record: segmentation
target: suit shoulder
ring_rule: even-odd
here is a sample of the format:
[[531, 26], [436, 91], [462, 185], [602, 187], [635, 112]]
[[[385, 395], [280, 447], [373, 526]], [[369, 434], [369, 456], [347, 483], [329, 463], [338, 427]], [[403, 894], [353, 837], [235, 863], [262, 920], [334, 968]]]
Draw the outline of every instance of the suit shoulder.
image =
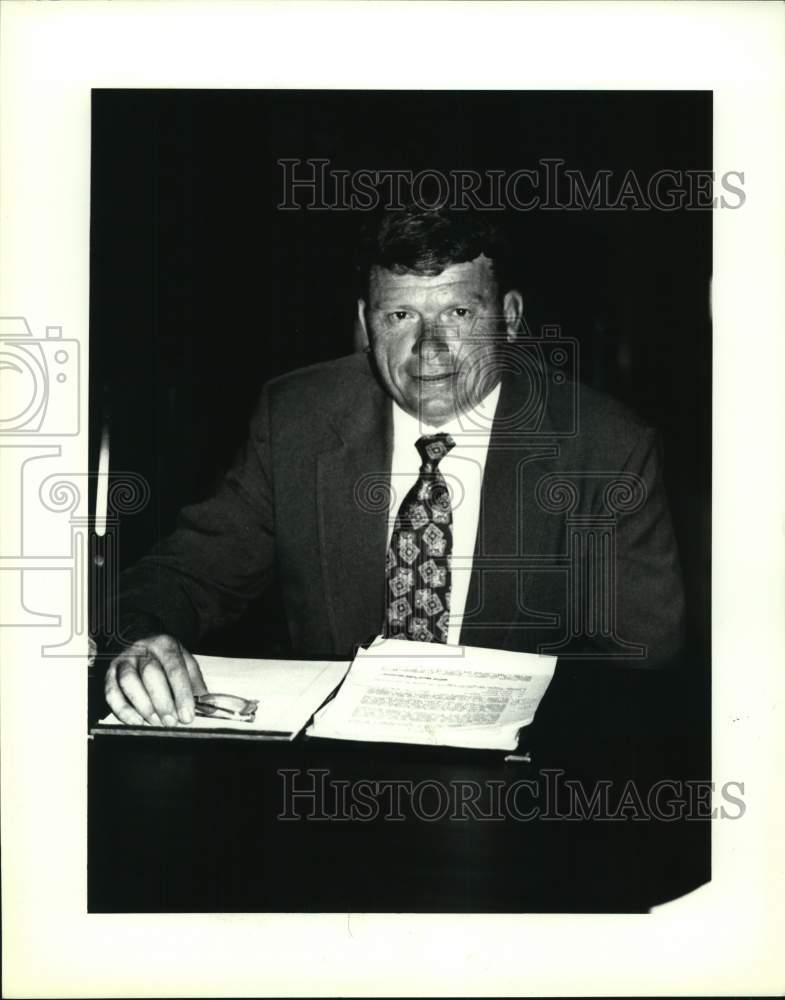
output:
[[630, 432], [636, 437], [650, 425], [626, 404], [602, 391], [581, 383], [576, 385], [578, 404], [578, 411], [581, 418], [598, 425], [600, 424], [618, 432]]
[[347, 393], [357, 392], [364, 384], [373, 384], [373, 378], [366, 354], [355, 353], [347, 356], [297, 369], [269, 381], [264, 388], [277, 405], [295, 404], [305, 402], [309, 405], [316, 403], [329, 408], [332, 403], [339, 405], [346, 402]]
[[614, 397], [582, 383], [574, 383], [574, 403], [577, 413], [575, 445], [587, 458], [589, 452], [593, 455], [616, 456], [616, 461], [622, 461], [644, 438], [653, 434], [651, 426], [628, 406]]

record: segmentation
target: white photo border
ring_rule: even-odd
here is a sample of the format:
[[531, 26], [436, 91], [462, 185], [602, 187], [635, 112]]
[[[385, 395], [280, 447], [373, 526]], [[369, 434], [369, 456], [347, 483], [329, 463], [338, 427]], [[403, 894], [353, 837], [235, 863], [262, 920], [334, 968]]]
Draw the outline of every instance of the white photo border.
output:
[[42, 655], [34, 609], [63, 614], [72, 578], [62, 570], [71, 541], [42, 527], [22, 477], [35, 474], [35, 457], [21, 458], [26, 439], [1, 439], [3, 535], [19, 532], [23, 512], [34, 537], [24, 555], [42, 560], [20, 600], [16, 573], [0, 573], [3, 599], [21, 607], [21, 620], [2, 630], [3, 915], [5, 996], [491, 995], [671, 995], [779, 993], [785, 981], [781, 945], [785, 923], [785, 739], [783, 470], [785, 179], [785, 65], [781, 50], [785, 9], [778, 3], [295, 3], [116, 0], [6, 1], [0, 10], [0, 213], [0, 316], [23, 316], [39, 342], [53, 326], [70, 342], [69, 377], [83, 387], [75, 408], [35, 443], [52, 472], [80, 476], [87, 471], [87, 387], [89, 259], [90, 101], [91, 88], [312, 89], [712, 90], [714, 94], [714, 169], [743, 171], [746, 203], [737, 211], [718, 211], [714, 217], [713, 779], [744, 781], [746, 812], [740, 821], [713, 823], [712, 883], [648, 916], [274, 915], [262, 914], [88, 915], [86, 911], [86, 719], [84, 658]]

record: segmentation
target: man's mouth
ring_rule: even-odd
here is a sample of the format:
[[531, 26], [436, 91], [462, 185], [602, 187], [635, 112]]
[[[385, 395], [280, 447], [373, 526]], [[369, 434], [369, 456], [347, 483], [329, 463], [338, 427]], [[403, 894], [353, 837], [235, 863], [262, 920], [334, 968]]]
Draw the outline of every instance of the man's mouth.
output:
[[414, 376], [419, 382], [434, 383], [445, 382], [453, 378], [455, 373], [452, 371], [445, 371], [447, 372], [429, 373], [420, 373]]

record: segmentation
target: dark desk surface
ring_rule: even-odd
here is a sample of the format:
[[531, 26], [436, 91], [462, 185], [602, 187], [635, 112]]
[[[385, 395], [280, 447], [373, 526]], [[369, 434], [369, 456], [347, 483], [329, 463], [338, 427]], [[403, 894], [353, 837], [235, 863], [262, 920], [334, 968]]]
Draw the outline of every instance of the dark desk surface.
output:
[[[708, 825], [704, 822], [534, 820], [457, 818], [451, 812], [431, 822], [404, 806], [405, 819], [284, 819], [284, 769], [295, 770], [298, 782], [311, 780], [305, 769], [327, 770], [327, 799], [317, 796], [316, 811], [334, 812], [336, 781], [477, 783], [482, 792], [477, 806], [484, 812], [492, 811], [489, 795], [500, 794], [521, 777], [542, 782], [541, 767], [504, 763], [502, 754], [320, 742], [289, 744], [101, 736], [91, 741], [89, 752], [89, 910], [93, 912], [282, 911], [311, 912], [636, 912], [695, 888], [708, 878]], [[436, 813], [437, 800], [423, 795], [421, 812]], [[533, 803], [526, 788], [517, 805], [524, 811]]]

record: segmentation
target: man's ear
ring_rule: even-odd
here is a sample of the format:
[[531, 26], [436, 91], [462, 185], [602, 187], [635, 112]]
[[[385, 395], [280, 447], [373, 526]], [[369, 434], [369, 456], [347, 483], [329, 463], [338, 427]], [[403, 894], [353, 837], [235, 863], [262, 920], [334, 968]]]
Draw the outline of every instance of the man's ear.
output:
[[507, 339], [510, 343], [517, 338], [523, 327], [522, 319], [523, 315], [523, 300], [519, 291], [514, 289], [507, 292], [504, 297], [503, 304], [504, 317]]
[[370, 352], [370, 346], [365, 315], [366, 305], [364, 299], [358, 299], [357, 304], [357, 310], [354, 327], [354, 347], [356, 352]]

